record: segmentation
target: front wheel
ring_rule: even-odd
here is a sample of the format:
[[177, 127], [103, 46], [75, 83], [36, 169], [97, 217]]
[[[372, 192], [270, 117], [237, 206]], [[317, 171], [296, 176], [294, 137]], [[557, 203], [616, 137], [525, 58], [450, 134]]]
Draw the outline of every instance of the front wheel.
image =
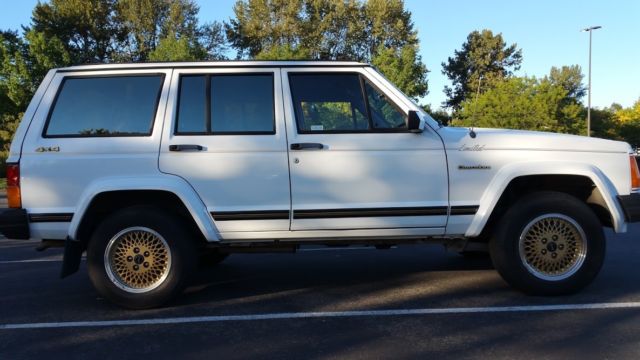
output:
[[605, 236], [599, 220], [592, 210], [583, 202], [568, 194], [553, 192], [537, 192], [522, 199], [506, 212], [490, 242], [490, 253], [495, 267], [502, 277], [512, 286], [532, 295], [559, 295], [575, 293], [591, 283], [601, 269], [605, 254]]
[[123, 307], [134, 309], [142, 309], [160, 306], [180, 294], [197, 261], [195, 255], [195, 248], [182, 222], [174, 216], [150, 207], [138, 206], [118, 211], [102, 222], [94, 232], [88, 245], [87, 254], [89, 275], [95, 287], [102, 296]]

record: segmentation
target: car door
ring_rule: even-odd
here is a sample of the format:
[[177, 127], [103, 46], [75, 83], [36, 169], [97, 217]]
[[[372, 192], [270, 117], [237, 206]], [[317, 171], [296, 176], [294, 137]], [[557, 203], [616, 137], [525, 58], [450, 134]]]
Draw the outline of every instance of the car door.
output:
[[330, 230], [392, 228], [424, 228], [424, 234], [439, 234], [444, 232], [448, 211], [448, 185], [445, 154], [440, 137], [430, 128], [419, 134], [408, 132], [405, 120], [411, 105], [394, 95], [385, 79], [368, 74], [363, 68], [344, 67], [340, 68], [290, 68], [282, 71], [290, 158], [292, 217], [291, 230]]
[[228, 232], [289, 230], [290, 199], [286, 136], [283, 118], [280, 69], [271, 68], [207, 68], [203, 69], [175, 69], [160, 153], [160, 171], [181, 176], [195, 189], [204, 202], [213, 219], [218, 231], [223, 235]]

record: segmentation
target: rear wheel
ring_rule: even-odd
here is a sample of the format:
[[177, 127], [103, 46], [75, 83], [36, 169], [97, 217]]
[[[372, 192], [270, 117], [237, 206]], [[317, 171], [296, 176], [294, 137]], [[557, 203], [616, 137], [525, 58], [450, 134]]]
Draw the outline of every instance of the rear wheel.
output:
[[575, 293], [590, 283], [598, 273], [603, 263], [605, 254], [605, 237], [599, 219], [587, 205], [576, 198], [565, 193], [549, 192], [538, 192], [522, 199], [507, 211], [497, 228], [495, 234], [490, 243], [491, 256], [495, 267], [504, 279], [511, 285], [527, 293], [538, 295], [557, 295]]
[[177, 218], [154, 208], [139, 206], [120, 210], [102, 222], [93, 234], [87, 249], [89, 273], [91, 279], [98, 292], [106, 298], [123, 307], [135, 309], [151, 308], [162, 305], [180, 294], [194, 268], [196, 261], [194, 246], [183, 223]]

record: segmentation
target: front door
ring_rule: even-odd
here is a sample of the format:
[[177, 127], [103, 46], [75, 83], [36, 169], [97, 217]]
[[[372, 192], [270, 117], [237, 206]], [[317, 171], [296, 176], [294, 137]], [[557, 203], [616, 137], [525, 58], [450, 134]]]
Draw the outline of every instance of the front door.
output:
[[288, 134], [291, 181], [292, 219], [291, 230], [328, 230], [402, 228], [423, 228], [428, 235], [444, 233], [448, 212], [448, 189], [446, 160], [442, 142], [438, 135], [430, 128], [419, 134], [408, 132], [405, 121], [410, 106], [394, 97], [386, 80], [358, 68], [338, 68], [334, 69], [300, 68], [281, 71], [285, 94], [285, 112]]
[[189, 182], [203, 200], [214, 221], [218, 231], [222, 233], [252, 231], [289, 231], [290, 203], [288, 159], [279, 69], [259, 68], [226, 68], [208, 69], [178, 69], [174, 71], [170, 96], [160, 152], [160, 171], [180, 176]]

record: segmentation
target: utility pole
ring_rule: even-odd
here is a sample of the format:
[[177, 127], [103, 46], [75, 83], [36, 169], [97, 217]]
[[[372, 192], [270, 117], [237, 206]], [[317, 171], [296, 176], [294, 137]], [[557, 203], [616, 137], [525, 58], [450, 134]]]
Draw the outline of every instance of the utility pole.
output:
[[590, 117], [591, 109], [591, 71], [592, 65], [591, 67], [592, 62], [591, 57], [592, 59], [592, 34], [593, 30], [596, 30], [602, 28], [602, 26], [592, 26], [581, 30], [584, 32], [589, 32], [589, 50], [588, 85], [588, 98], [587, 121], [587, 136], [590, 136], [591, 132], [591, 115]]

